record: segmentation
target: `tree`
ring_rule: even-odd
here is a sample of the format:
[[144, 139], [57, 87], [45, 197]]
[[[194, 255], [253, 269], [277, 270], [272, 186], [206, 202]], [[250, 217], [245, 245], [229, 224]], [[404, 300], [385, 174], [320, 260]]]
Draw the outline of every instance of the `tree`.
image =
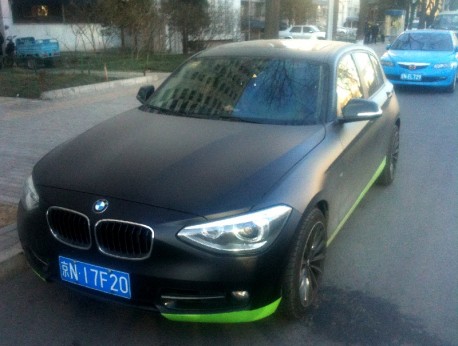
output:
[[418, 10], [419, 12], [419, 27], [429, 27], [433, 22], [435, 17], [439, 10], [442, 6], [443, 5], [442, 0], [419, 0]]
[[361, 40], [364, 36], [365, 27], [367, 20], [368, 22], [369, 14], [369, 7], [368, 0], [360, 0], [360, 6], [359, 19], [357, 31], [357, 38]]
[[[422, 28], [429, 27], [433, 22], [435, 17], [440, 10], [442, 10], [446, 1], [444, 0], [378, 0], [376, 3], [378, 10], [378, 16], [377, 20], [384, 21], [384, 14], [386, 9], [402, 9], [406, 11], [406, 27], [410, 27], [411, 24], [414, 18], [414, 13], [419, 19], [419, 27]], [[360, 0], [360, 25], [363, 27], [368, 15], [368, 3], [371, 3], [371, 0]], [[449, 4], [453, 3], [458, 0], [450, 0]]]
[[210, 25], [210, 18], [208, 12], [209, 5], [207, 0], [163, 0], [162, 5], [162, 11], [167, 17], [170, 27], [178, 31], [181, 35], [183, 51], [184, 54], [188, 54], [189, 50], [189, 42], [191, 38], [198, 37], [202, 30]]
[[282, 0], [280, 5], [280, 9], [281, 19], [287, 19], [290, 24], [304, 24], [311, 20], [315, 19], [316, 13], [316, 5], [314, 5], [312, 0]]
[[117, 28], [120, 33], [122, 49], [126, 47], [126, 35], [130, 35], [133, 39], [133, 51], [139, 52], [145, 45], [152, 42], [154, 33], [162, 27], [162, 21], [158, 12], [158, 7], [155, 0], [137, 0], [133, 1], [125, 0], [104, 0], [98, 2], [100, 9], [100, 14], [99, 19], [105, 27]]
[[278, 38], [279, 25], [280, 19], [280, 0], [266, 0], [266, 10], [265, 27], [264, 38], [269, 39]]

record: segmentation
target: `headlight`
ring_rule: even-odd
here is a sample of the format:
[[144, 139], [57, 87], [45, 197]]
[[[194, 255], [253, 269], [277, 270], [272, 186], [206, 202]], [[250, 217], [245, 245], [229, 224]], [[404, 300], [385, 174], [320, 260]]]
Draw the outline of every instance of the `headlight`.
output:
[[436, 69], [451, 69], [452, 67], [450, 63], [438, 63], [433, 66]]
[[26, 210], [30, 210], [36, 208], [38, 205], [39, 201], [39, 197], [37, 192], [35, 188], [32, 176], [30, 176], [26, 179], [23, 190], [23, 194], [21, 198], [21, 200]]
[[190, 243], [209, 249], [215, 250], [222, 252], [239, 254], [252, 252], [261, 248], [273, 242], [283, 227], [287, 219], [291, 212], [291, 208], [286, 206], [276, 206], [271, 208], [248, 214], [203, 224], [187, 227], [182, 230], [177, 234], [179, 238]]
[[394, 63], [390, 60], [382, 60], [380, 61], [382, 66], [393, 67], [394, 65]]

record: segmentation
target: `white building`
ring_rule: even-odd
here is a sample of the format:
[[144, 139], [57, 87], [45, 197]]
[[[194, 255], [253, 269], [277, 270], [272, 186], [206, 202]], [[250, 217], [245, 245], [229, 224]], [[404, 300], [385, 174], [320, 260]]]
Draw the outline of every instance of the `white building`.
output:
[[43, 0], [39, 2], [32, 0], [0, 0], [0, 29], [5, 37], [10, 36], [23, 37], [32, 36], [42, 38], [48, 37], [55, 38], [59, 41], [61, 50], [66, 51], [93, 49], [99, 49], [105, 47], [112, 47], [119, 46], [120, 42], [118, 37], [104, 35], [104, 29], [98, 24], [67, 23], [66, 18], [66, 13], [68, 0]]
[[339, 0], [339, 8], [338, 15], [337, 26], [353, 26], [352, 23], [357, 21], [359, 17], [360, 0]]
[[[119, 47], [121, 43], [118, 35], [109, 35], [100, 24], [77, 23], [67, 20], [70, 16], [68, 4], [70, 0], [0, 0], [0, 30], [5, 37], [10, 36], [23, 37], [32, 36], [41, 38], [48, 37], [56, 38], [59, 42], [62, 51], [98, 50], [102, 48]], [[264, 27], [265, 13], [265, 0], [208, 0], [210, 5], [212, 24], [200, 39], [216, 42], [222, 42], [261, 38]], [[342, 27], [348, 18], [357, 18], [359, 14], [359, 0], [339, 0], [339, 7], [337, 25]], [[317, 6], [316, 21], [326, 25], [328, 0], [313, 0]], [[176, 33], [170, 33], [167, 45], [170, 51], [179, 52], [181, 48], [180, 40], [176, 38]]]

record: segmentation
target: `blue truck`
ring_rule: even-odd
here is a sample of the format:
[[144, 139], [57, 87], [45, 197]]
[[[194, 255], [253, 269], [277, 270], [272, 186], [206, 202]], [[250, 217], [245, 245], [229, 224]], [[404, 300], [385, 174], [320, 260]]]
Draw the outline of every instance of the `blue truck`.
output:
[[51, 38], [37, 39], [33, 37], [21, 37], [16, 39], [16, 58], [18, 62], [25, 62], [29, 68], [36, 68], [38, 63], [43, 63], [45, 66], [50, 67], [54, 66], [56, 60], [60, 58], [60, 48], [57, 40]]

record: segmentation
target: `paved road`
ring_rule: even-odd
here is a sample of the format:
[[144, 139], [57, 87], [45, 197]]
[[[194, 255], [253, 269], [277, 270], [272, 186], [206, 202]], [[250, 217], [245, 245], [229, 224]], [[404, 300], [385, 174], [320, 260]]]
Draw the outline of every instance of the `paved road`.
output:
[[[333, 243], [327, 262], [326, 282], [335, 290], [336, 299], [341, 294], [351, 302], [333, 309], [348, 312], [347, 318], [354, 318], [362, 324], [354, 327], [364, 329], [356, 334], [367, 332], [377, 340], [391, 343], [390, 334], [398, 335], [404, 343], [421, 344], [458, 344], [458, 132], [458, 94], [399, 90], [398, 95], [402, 113], [400, 162], [397, 178], [393, 185], [387, 188], [377, 187], [373, 188]], [[345, 322], [336, 333], [347, 331]], [[358, 316], [358, 310], [362, 313], [366, 321]], [[373, 327], [378, 333], [370, 332]]]

